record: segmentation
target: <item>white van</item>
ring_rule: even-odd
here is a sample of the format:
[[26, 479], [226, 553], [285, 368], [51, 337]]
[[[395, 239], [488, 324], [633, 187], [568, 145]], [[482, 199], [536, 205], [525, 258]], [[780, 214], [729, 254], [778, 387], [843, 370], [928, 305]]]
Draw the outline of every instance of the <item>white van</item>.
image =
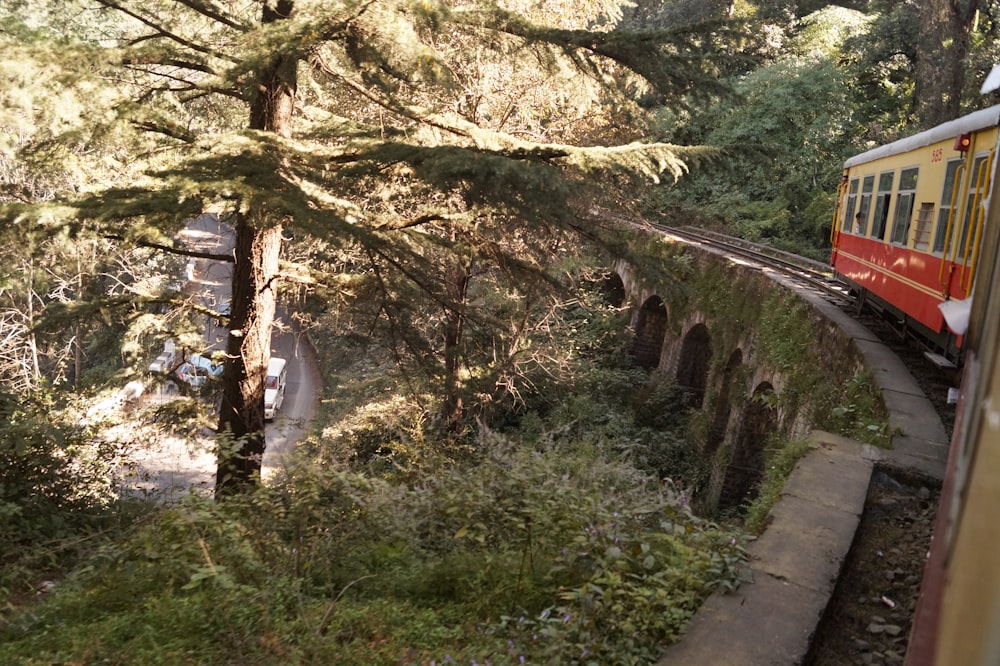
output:
[[264, 396], [264, 416], [266, 421], [272, 420], [283, 401], [285, 391], [287, 370], [286, 365], [286, 360], [282, 358], [271, 357], [268, 362]]

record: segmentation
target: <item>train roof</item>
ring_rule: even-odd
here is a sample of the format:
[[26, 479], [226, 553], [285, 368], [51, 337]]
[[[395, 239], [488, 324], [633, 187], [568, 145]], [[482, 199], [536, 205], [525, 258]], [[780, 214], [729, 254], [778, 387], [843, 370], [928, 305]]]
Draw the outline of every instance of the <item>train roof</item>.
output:
[[933, 144], [951, 137], [956, 137], [961, 134], [1000, 125], [1000, 105], [996, 105], [942, 124], [909, 137], [886, 144], [849, 158], [844, 164], [844, 168], [848, 168], [882, 158], [903, 153]]

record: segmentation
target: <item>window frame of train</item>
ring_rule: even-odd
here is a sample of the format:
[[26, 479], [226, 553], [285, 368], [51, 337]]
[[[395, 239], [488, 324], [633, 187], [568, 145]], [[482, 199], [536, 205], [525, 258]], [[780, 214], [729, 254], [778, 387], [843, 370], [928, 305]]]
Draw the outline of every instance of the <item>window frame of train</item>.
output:
[[875, 202], [874, 215], [872, 221], [872, 225], [871, 238], [877, 240], [884, 241], [884, 237], [890, 209], [890, 204], [895, 178], [895, 170], [881, 172], [879, 175], [877, 192], [875, 196]]
[[844, 209], [844, 215], [842, 225], [842, 230], [849, 233], [854, 231], [852, 224], [857, 204], [858, 192], [860, 182], [860, 178], [854, 176], [849, 183], [846, 203]]
[[870, 174], [863, 177], [861, 192], [860, 196], [859, 213], [861, 217], [860, 227], [854, 231], [859, 235], [864, 236], [867, 234], [869, 214], [871, 207], [871, 199], [874, 188], [875, 178], [875, 174]]
[[900, 169], [900, 174], [892, 236], [892, 244], [906, 245], [911, 222], [915, 198], [919, 166]]
[[945, 243], [949, 218], [952, 214], [952, 210], [960, 207], [961, 199], [956, 189], [961, 183], [956, 182], [959, 170], [965, 162], [965, 158], [952, 158], [947, 161], [942, 192], [940, 200], [937, 226], [932, 251], [935, 254], [943, 255], [945, 250]]

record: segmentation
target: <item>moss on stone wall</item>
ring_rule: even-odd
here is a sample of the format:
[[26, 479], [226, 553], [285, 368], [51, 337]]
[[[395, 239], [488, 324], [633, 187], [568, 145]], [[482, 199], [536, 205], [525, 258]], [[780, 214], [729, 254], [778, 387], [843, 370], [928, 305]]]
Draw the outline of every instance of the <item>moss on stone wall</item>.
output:
[[783, 429], [789, 429], [792, 421], [801, 414], [810, 425], [882, 446], [887, 445], [887, 438], [881, 435], [888, 417], [880, 397], [864, 367], [860, 354], [847, 334], [820, 314], [794, 292], [757, 270], [734, 264], [718, 256], [692, 251], [699, 256], [691, 276], [692, 294], [683, 311], [683, 319], [690, 319], [693, 312], [698, 312], [709, 325], [714, 349], [713, 376], [720, 377], [733, 350], [740, 347], [745, 353], [740, 375], [761, 374], [774, 376], [772, 384], [781, 387], [777, 395], [783, 415]]
[[[675, 271], [674, 278], [685, 280], [685, 289], [663, 287], [661, 292], [685, 297], [666, 300], [669, 316], [668, 346], [674, 344], [679, 355], [681, 341], [694, 322], [706, 322], [711, 335], [712, 355], [703, 419], [692, 418], [689, 438], [694, 448], [702, 452], [727, 363], [736, 349], [742, 350], [743, 363], [732, 377], [732, 414], [739, 416], [757, 382], [767, 381], [776, 388], [777, 428], [767, 439], [765, 470], [780, 470], [765, 477], [763, 486], [781, 485], [792, 462], [801, 454], [801, 439], [812, 429], [821, 429], [880, 446], [888, 446], [891, 438], [885, 407], [851, 338], [795, 293], [758, 270], [735, 264], [719, 256], [684, 246], [688, 258], [682, 275]], [[712, 452], [711, 464], [719, 472], [733, 456], [732, 442], [727, 442], [720, 450]], [[761, 495], [751, 510], [755, 516], [765, 514], [771, 500]], [[645, 283], [658, 292], [662, 287], [653, 285], [664, 277]], [[677, 368], [661, 368], [669, 374]]]

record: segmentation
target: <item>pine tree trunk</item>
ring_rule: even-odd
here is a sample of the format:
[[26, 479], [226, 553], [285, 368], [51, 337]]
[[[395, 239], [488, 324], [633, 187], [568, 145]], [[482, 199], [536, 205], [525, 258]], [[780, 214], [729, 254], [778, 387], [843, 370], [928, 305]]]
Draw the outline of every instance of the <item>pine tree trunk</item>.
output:
[[929, 128], [960, 116], [960, 104], [965, 82], [965, 68], [970, 46], [972, 30], [981, 0], [920, 0], [920, 30], [915, 71], [915, 84], [913, 109], [920, 127]]
[[41, 378], [40, 366], [39, 362], [37, 340], [35, 332], [35, 319], [34, 302], [36, 294], [35, 290], [33, 258], [29, 257], [28, 285], [27, 294], [27, 306], [28, 338], [29, 350], [31, 358], [31, 371], [30, 384], [33, 388], [38, 386]]
[[[270, 219], [266, 208], [239, 213], [236, 217], [230, 328], [227, 343], [227, 361], [223, 381], [223, 398], [219, 421], [220, 444], [215, 496], [220, 497], [249, 488], [258, 482], [265, 448], [264, 385], [270, 352], [271, 332], [276, 306], [275, 293], [281, 242], [281, 221]], [[250, 128], [290, 136], [297, 81], [297, 59], [283, 54], [275, 58], [258, 72], [256, 95], [250, 109]], [[287, 18], [295, 5], [292, 0], [279, 0], [264, 6], [262, 20], [264, 24]]]
[[265, 447], [264, 428], [264, 385], [270, 352], [271, 332], [276, 305], [275, 288], [281, 239], [281, 226], [259, 227], [247, 215], [239, 214], [236, 219], [231, 320], [226, 350], [227, 360], [223, 381], [223, 397], [218, 431], [232, 437], [220, 446], [216, 484], [216, 496], [241, 490], [253, 485], [259, 477]]
[[464, 312], [471, 275], [471, 266], [455, 264], [447, 272], [449, 297], [456, 307], [448, 311], [445, 319], [444, 342], [444, 400], [442, 408], [442, 416], [447, 430], [452, 431], [459, 429], [463, 412], [463, 404], [460, 391], [461, 348], [466, 316]]
[[[82, 334], [80, 324], [74, 326], [73, 344], [74, 366], [74, 386], [79, 387], [81, 382], [83, 359], [83, 349], [81, 339]], [[80, 301], [84, 300], [83, 289], [82, 261], [78, 252], [77, 254], [77, 294], [76, 298]]]

